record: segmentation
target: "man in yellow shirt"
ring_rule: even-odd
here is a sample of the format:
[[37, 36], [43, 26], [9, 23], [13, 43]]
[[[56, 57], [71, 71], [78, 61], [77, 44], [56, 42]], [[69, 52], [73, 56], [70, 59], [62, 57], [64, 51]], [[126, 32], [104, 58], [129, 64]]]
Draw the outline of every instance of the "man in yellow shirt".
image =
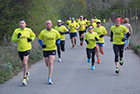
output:
[[95, 15], [94, 19], [94, 23], [96, 23], [98, 19], [97, 19]]
[[70, 37], [72, 45], [72, 49], [73, 49], [76, 47], [74, 46], [78, 44], [76, 44], [77, 38], [77, 30], [79, 27], [78, 23], [76, 23], [74, 18], [70, 19], [72, 20], [70, 24]]
[[96, 47], [96, 43], [99, 39], [98, 34], [95, 32], [93, 32], [93, 25], [90, 25], [89, 28], [89, 32], [87, 32], [85, 36], [85, 40], [87, 44], [86, 50], [87, 54], [87, 59], [88, 57], [87, 62], [90, 63], [91, 62], [90, 57], [91, 59], [91, 53], [92, 55], [92, 62], [91, 69], [94, 70], [95, 69], [94, 65], [95, 59]]
[[79, 30], [80, 42], [81, 47], [83, 44], [84, 38], [84, 34], [86, 31], [86, 21], [83, 20], [83, 16], [81, 15], [80, 17], [80, 21], [78, 23], [80, 27], [79, 26]]
[[99, 50], [101, 54], [104, 55], [104, 50], [103, 52], [104, 44], [104, 36], [108, 35], [107, 34], [107, 33], [106, 29], [102, 26], [101, 25], [101, 21], [99, 20], [98, 19], [96, 25], [97, 23], [97, 27], [94, 28], [94, 31], [98, 34], [99, 38], [99, 41], [95, 44], [97, 44], [96, 48], [97, 46], [97, 53], [96, 51], [97, 59], [98, 59], [97, 62], [99, 65], [100, 61], [100, 57]]
[[67, 28], [70, 28], [71, 18], [70, 16], [69, 18], [66, 22], [67, 26]]
[[[48, 84], [52, 84], [51, 78], [53, 69], [53, 60], [54, 62], [57, 47], [56, 44], [60, 44], [61, 39], [60, 41], [60, 35], [58, 31], [52, 28], [52, 24], [51, 20], [47, 20], [46, 22], [46, 26], [47, 28], [41, 31], [41, 33], [39, 35], [39, 42], [43, 49], [43, 53], [45, 60], [46, 66], [49, 67], [49, 71]], [[43, 43], [42, 41], [43, 39]]]
[[106, 22], [106, 20], [104, 18], [103, 21], [104, 25]]
[[23, 85], [27, 85], [27, 81], [29, 80], [29, 77], [28, 77], [30, 73], [28, 71], [27, 73], [28, 67], [28, 57], [30, 53], [30, 51], [32, 47], [31, 42], [34, 41], [34, 40], [36, 37], [32, 30], [30, 28], [26, 28], [26, 23], [24, 19], [21, 19], [19, 24], [20, 26], [20, 28], [15, 29], [15, 30], [12, 36], [12, 42], [17, 42], [18, 46], [18, 50], [19, 56], [22, 62], [23, 68], [23, 75], [24, 77], [22, 83]]
[[[115, 73], [119, 73], [119, 62], [122, 67], [123, 63], [123, 59], [122, 61], [123, 55], [124, 45], [124, 41], [128, 39], [130, 35], [129, 32], [129, 31], [125, 26], [121, 25], [121, 23], [120, 18], [116, 18], [115, 23], [117, 24], [111, 27], [111, 37], [110, 41], [113, 42], [113, 49], [115, 56], [115, 60], [116, 68]], [[124, 35], [126, 32], [126, 36], [124, 39]], [[118, 59], [119, 57], [120, 59], [121, 60]]]
[[[57, 44], [57, 48], [58, 58], [59, 56], [58, 62], [61, 62], [61, 52], [62, 50], [64, 53], [65, 49], [65, 34], [68, 34], [69, 33], [67, 28], [66, 27], [62, 25], [62, 21], [60, 20], [57, 21], [57, 26], [54, 27], [54, 29], [58, 31], [60, 34], [61, 41], [59, 46], [59, 44]], [[61, 51], [60, 50], [61, 48]]]
[[98, 26], [96, 25], [98, 24], [94, 23], [94, 19], [91, 19], [91, 26], [92, 24], [94, 28]]

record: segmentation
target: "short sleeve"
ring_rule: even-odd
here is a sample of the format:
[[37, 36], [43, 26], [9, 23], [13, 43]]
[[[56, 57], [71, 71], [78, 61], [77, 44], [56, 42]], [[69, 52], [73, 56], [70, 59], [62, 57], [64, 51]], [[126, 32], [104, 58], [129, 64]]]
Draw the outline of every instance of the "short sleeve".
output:
[[124, 26], [123, 32], [124, 31], [126, 33], [130, 32], [129, 31], [129, 29]]
[[57, 41], [60, 37], [60, 35], [58, 31], [56, 31], [56, 39]]
[[104, 34], [107, 34], [107, 32], [105, 28], [103, 26], [103, 30]]
[[43, 38], [42, 31], [39, 35], [39, 40], [42, 40]]
[[87, 40], [87, 32], [84, 39]]

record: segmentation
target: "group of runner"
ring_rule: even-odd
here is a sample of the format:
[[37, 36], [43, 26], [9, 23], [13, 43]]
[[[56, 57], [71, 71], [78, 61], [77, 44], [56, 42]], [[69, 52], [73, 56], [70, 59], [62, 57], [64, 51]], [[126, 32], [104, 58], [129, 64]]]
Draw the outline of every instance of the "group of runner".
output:
[[[67, 26], [66, 28], [63, 24], [62, 26], [62, 21], [60, 20], [57, 21], [57, 26], [55, 26], [53, 30], [52, 25], [52, 24], [51, 20], [47, 20], [46, 23], [46, 27], [44, 30], [43, 29], [39, 35], [38, 40], [43, 50], [43, 54], [45, 61], [46, 65], [49, 69], [48, 84], [52, 84], [51, 78], [53, 69], [53, 62], [55, 58], [56, 51], [57, 49], [58, 57], [59, 57], [58, 62], [61, 62], [61, 51], [65, 52], [65, 34], [69, 34], [70, 36], [71, 41], [72, 45], [72, 49], [74, 49], [77, 44], [77, 32], [79, 32], [80, 45], [83, 46], [84, 39], [87, 44], [86, 48], [87, 60], [88, 63], [92, 62], [91, 69], [93, 70], [95, 69], [94, 65], [95, 61], [95, 53], [97, 57], [97, 63], [100, 63], [100, 52], [103, 56], [104, 54], [104, 49], [103, 51], [104, 45], [104, 36], [108, 35], [107, 34], [106, 28], [101, 25], [101, 21], [95, 17], [94, 19], [88, 20], [81, 15], [80, 18], [68, 17], [70, 18], [66, 21]], [[19, 56], [22, 62], [23, 66], [23, 79], [22, 83], [23, 85], [27, 85], [27, 81], [29, 80], [29, 72], [27, 72], [28, 66], [28, 57], [30, 53], [31, 47], [31, 42], [33, 42], [36, 37], [32, 30], [30, 28], [26, 28], [26, 24], [25, 20], [21, 19], [19, 23], [20, 27], [15, 30], [12, 37], [12, 41], [18, 43], [18, 48]], [[130, 36], [129, 31], [126, 27], [121, 25], [121, 22], [119, 18], [118, 17], [115, 21], [116, 25], [112, 26], [111, 29], [111, 37], [110, 41], [113, 42], [113, 48], [115, 55], [116, 70], [114, 71], [117, 73], [119, 73], [119, 61], [121, 66], [122, 64], [123, 66], [123, 59], [122, 61], [123, 55], [124, 41]], [[126, 35], [126, 37], [124, 37], [124, 32]]]

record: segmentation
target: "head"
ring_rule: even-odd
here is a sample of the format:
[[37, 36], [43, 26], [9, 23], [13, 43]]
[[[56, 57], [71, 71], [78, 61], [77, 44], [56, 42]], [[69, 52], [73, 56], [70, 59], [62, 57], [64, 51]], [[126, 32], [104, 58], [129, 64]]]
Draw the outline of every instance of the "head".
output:
[[58, 26], [62, 25], [62, 21], [60, 20], [58, 20], [57, 23], [57, 25], [60, 25]]
[[94, 19], [91, 19], [91, 23], [94, 23]]
[[96, 19], [96, 16], [93, 18]]
[[101, 26], [101, 21], [99, 20], [98, 19], [96, 23], [98, 28], [99, 27]]
[[84, 17], [81, 15], [80, 18], [82, 21]]
[[21, 19], [19, 23], [20, 28], [23, 29], [26, 27], [26, 23], [24, 19]]
[[73, 23], [75, 19], [75, 18], [73, 16], [71, 19]]
[[93, 33], [93, 25], [89, 25], [89, 33]]
[[121, 22], [120, 18], [116, 18], [115, 22], [117, 27], [120, 26]]
[[71, 17], [69, 17], [69, 20], [71, 20]]
[[129, 23], [129, 19], [127, 18], [125, 18], [124, 21], [124, 23]]
[[51, 29], [52, 25], [52, 24], [51, 20], [47, 20], [46, 23], [46, 25], [47, 29]]

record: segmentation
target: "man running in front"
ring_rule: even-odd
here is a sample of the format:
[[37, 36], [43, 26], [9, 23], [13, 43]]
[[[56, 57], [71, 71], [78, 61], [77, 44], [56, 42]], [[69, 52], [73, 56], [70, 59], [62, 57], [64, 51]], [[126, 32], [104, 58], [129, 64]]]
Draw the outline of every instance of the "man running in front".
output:
[[28, 67], [28, 57], [30, 53], [30, 51], [32, 47], [31, 42], [33, 42], [36, 37], [32, 30], [30, 28], [26, 28], [26, 23], [24, 19], [22, 19], [22, 21], [21, 19], [19, 23], [20, 27], [21, 28], [17, 28], [14, 32], [12, 36], [12, 42], [17, 42], [18, 46], [18, 50], [19, 56], [22, 62], [23, 68], [23, 79], [22, 83], [23, 85], [27, 85], [27, 81], [29, 81], [29, 77], [28, 77], [30, 73], [28, 71], [27, 73]]
[[[99, 42], [98, 40], [96, 44], [98, 45], [96, 46], [97, 50], [96, 55], [98, 60], [97, 61], [98, 65], [100, 63], [100, 53], [102, 54], [103, 56], [104, 54], [104, 49], [103, 51], [104, 47], [104, 36], [108, 35], [107, 34], [107, 32], [105, 28], [106, 27], [101, 26], [101, 21], [99, 20], [98, 19], [96, 25], [97, 23], [97, 27], [94, 28], [94, 31], [98, 34], [99, 38]], [[99, 50], [100, 52], [99, 54]]]
[[[59, 46], [59, 44], [57, 44], [57, 48], [58, 58], [59, 56], [58, 62], [61, 62], [61, 52], [62, 50], [64, 53], [65, 49], [65, 34], [68, 34], [69, 33], [67, 28], [66, 27], [62, 25], [62, 21], [60, 20], [57, 21], [57, 26], [54, 27], [54, 29], [56, 29], [60, 34], [61, 41]], [[60, 50], [61, 48], [61, 51]]]
[[[60, 44], [61, 39], [60, 41], [60, 35], [58, 31], [52, 28], [52, 24], [51, 20], [47, 20], [46, 22], [46, 26], [47, 28], [41, 31], [41, 33], [39, 35], [39, 42], [43, 49], [43, 53], [45, 61], [47, 67], [49, 67], [49, 71], [48, 84], [52, 84], [51, 78], [53, 69], [53, 60], [54, 62], [57, 46], [56, 48], [56, 43]], [[43, 39], [43, 43], [42, 41]]]
[[[121, 25], [121, 21], [120, 18], [116, 18], [115, 23], [117, 24], [111, 27], [111, 37], [110, 41], [113, 42], [113, 50], [115, 55], [115, 59], [116, 67], [115, 73], [119, 73], [119, 62], [121, 66], [122, 66], [124, 62], [123, 62], [122, 58], [123, 58], [124, 45], [124, 41], [128, 39], [129, 35], [130, 37], [129, 31], [125, 26]], [[124, 39], [124, 35], [126, 32], [126, 36]]]

